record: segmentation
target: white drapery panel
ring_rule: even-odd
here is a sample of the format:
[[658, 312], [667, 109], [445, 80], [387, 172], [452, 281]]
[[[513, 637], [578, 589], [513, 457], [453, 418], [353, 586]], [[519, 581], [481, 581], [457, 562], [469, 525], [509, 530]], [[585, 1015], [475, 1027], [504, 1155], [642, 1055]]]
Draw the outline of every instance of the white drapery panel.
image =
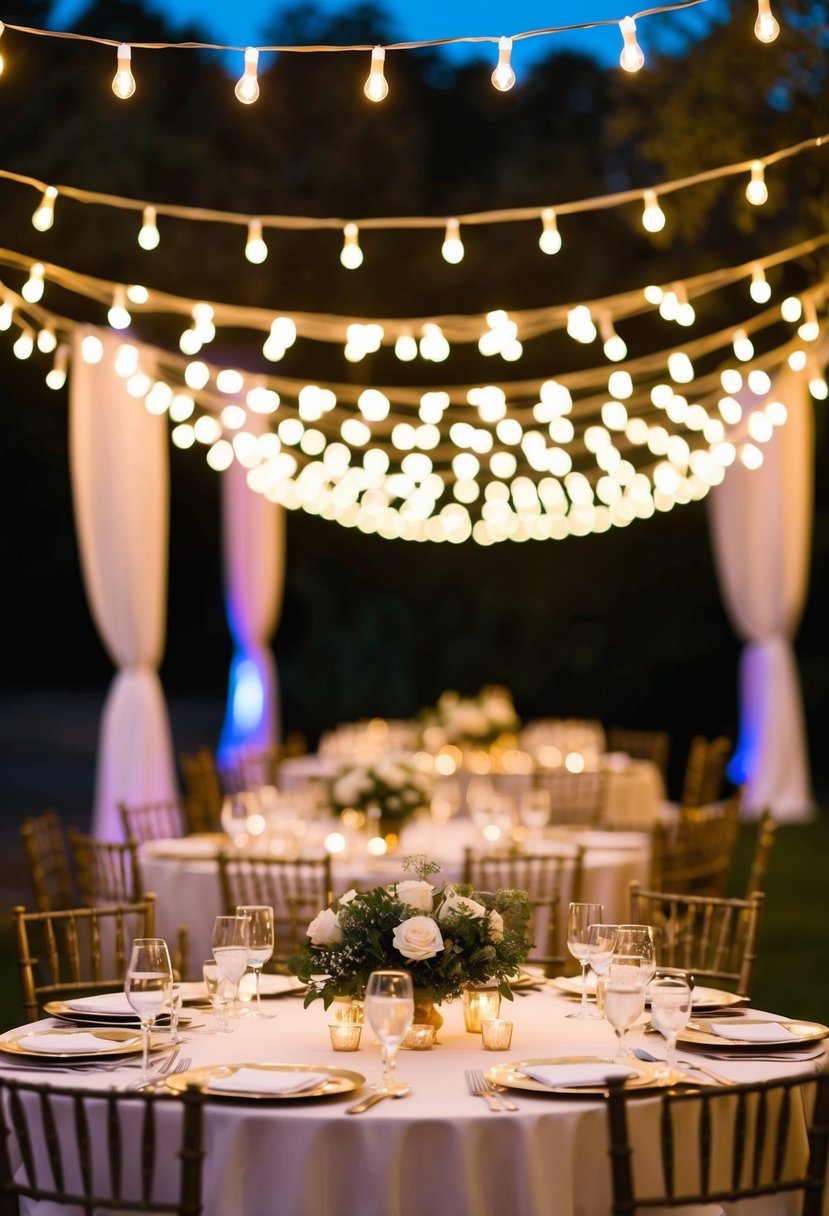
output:
[[[226, 613], [234, 647], [229, 680], [228, 699], [220, 746], [221, 757], [230, 759], [239, 750], [259, 751], [279, 741], [281, 731], [276, 663], [270, 645], [280, 614], [283, 594], [285, 563], [285, 509], [248, 487], [245, 468], [236, 461], [222, 475], [222, 542]], [[250, 415], [248, 428], [259, 434], [265, 430], [262, 418]]]
[[[775, 379], [768, 399], [785, 403], [789, 419], [763, 447], [764, 465], [752, 472], [736, 462], [710, 496], [710, 521], [715, 562], [722, 595], [736, 630], [746, 643], [740, 662], [740, 729], [734, 777], [746, 785], [745, 811], [754, 818], [768, 806], [779, 820], [801, 820], [810, 817], [813, 807], [800, 683], [792, 643], [801, 616], [807, 589], [813, 506], [813, 416], [806, 375], [784, 368]], [[748, 394], [741, 402], [745, 411], [758, 405]]]
[[168, 559], [169, 473], [166, 418], [150, 415], [141, 401], [130, 396], [113, 366], [118, 339], [103, 335], [104, 357], [98, 364], [87, 364], [80, 353], [83, 331], [76, 331], [73, 342], [69, 421], [72, 492], [81, 565], [89, 606], [104, 646], [118, 670], [107, 697], [100, 727], [92, 831], [107, 840], [123, 837], [117, 802], [137, 803], [174, 797], [176, 791], [171, 736], [166, 704], [157, 671], [164, 649]]

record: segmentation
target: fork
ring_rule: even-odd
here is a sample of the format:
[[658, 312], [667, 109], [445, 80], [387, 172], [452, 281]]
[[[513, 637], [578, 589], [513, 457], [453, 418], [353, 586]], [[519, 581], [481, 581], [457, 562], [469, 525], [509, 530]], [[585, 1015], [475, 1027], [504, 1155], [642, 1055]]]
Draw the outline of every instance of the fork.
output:
[[132, 1083], [125, 1088], [134, 1091], [141, 1090], [151, 1085], [155, 1085], [162, 1079], [179, 1072], [190, 1066], [190, 1057], [179, 1057], [179, 1052], [177, 1048], [161, 1061], [154, 1071], [153, 1075], [147, 1079]]
[[488, 1103], [490, 1110], [496, 1113], [502, 1113], [502, 1108], [497, 1095], [489, 1089], [480, 1070], [465, 1070], [465, 1076], [468, 1089], [471, 1095], [481, 1097]]

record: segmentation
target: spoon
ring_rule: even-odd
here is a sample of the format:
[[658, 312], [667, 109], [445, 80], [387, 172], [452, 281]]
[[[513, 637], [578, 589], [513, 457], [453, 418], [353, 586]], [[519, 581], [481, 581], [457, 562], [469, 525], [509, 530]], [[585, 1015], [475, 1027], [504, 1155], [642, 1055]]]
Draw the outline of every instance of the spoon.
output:
[[[730, 1086], [736, 1082], [693, 1062], [684, 1060], [677, 1060], [678, 1064], [691, 1071], [699, 1072], [719, 1084]], [[641, 1047], [633, 1047], [632, 1054], [642, 1061], [666, 1064], [666, 1060], [655, 1056]]]
[[359, 1114], [369, 1109], [384, 1099], [390, 1097], [398, 1099], [408, 1096], [411, 1092], [411, 1086], [405, 1083], [398, 1083], [393, 1090], [384, 1090], [376, 1092], [346, 1109], [347, 1114]]

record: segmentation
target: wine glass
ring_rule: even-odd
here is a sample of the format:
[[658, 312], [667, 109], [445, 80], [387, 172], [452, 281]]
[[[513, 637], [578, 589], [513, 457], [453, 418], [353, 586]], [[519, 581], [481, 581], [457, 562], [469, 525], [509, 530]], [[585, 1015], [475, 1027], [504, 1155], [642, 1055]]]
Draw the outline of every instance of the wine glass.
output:
[[667, 1073], [669, 1074], [676, 1068], [676, 1043], [679, 1032], [686, 1026], [691, 1014], [691, 987], [683, 976], [657, 976], [650, 983], [650, 1004], [652, 1025], [666, 1039]]
[[239, 905], [236, 910], [237, 916], [246, 917], [249, 921], [247, 957], [247, 966], [255, 973], [255, 1010], [248, 1011], [248, 1016], [260, 1018], [273, 1016], [262, 1012], [260, 996], [260, 974], [264, 965], [272, 955], [274, 947], [274, 916], [272, 907], [263, 905]]
[[218, 965], [213, 957], [203, 963], [202, 973], [204, 982], [213, 1012], [213, 1026], [205, 1029], [204, 1034], [230, 1034], [232, 1030], [225, 1017], [224, 1010], [225, 999], [224, 995], [225, 981], [221, 978]]
[[213, 956], [218, 966], [220, 978], [228, 983], [231, 988], [230, 1004], [232, 1008], [236, 999], [239, 982], [248, 965], [248, 935], [250, 922], [246, 916], [229, 915], [220, 915], [215, 918], [212, 939]]
[[366, 987], [364, 1009], [365, 1016], [381, 1044], [383, 1071], [380, 1092], [391, 1093], [407, 1087], [396, 1080], [394, 1072], [397, 1050], [413, 1020], [414, 1004], [412, 980], [407, 971], [381, 970], [370, 973]]
[[592, 924], [601, 922], [603, 917], [603, 905], [598, 903], [570, 902], [567, 926], [567, 947], [571, 955], [581, 963], [581, 999], [579, 1009], [568, 1015], [570, 1017], [590, 1017], [587, 1006], [586, 977], [588, 958], [589, 929]]
[[[589, 925], [586, 962], [595, 974], [597, 978], [606, 974], [616, 947], [618, 925], [601, 922], [596, 922]], [[597, 985], [597, 1008], [589, 1004], [583, 1016], [594, 1019], [600, 1018], [602, 1014], [598, 1006], [598, 982]]]
[[638, 955], [613, 954], [606, 977], [602, 979], [604, 1015], [613, 1028], [617, 1038], [617, 1052], [614, 1060], [619, 1063], [625, 1059], [625, 1036], [629, 1027], [635, 1023], [644, 1010], [647, 978]]
[[647, 974], [646, 984], [651, 980], [656, 970], [656, 960], [653, 930], [650, 925], [640, 924], [622, 924], [618, 926], [615, 953], [627, 955], [637, 955], [641, 960], [641, 965]]
[[552, 807], [550, 793], [548, 789], [538, 786], [532, 786], [522, 791], [519, 801], [519, 817], [522, 823], [528, 830], [528, 840], [537, 841], [540, 837], [550, 818]]
[[159, 938], [134, 939], [125, 977], [125, 991], [128, 1002], [139, 1018], [142, 1032], [143, 1048], [141, 1082], [150, 1080], [149, 1055], [151, 1029], [157, 1015], [164, 1005], [168, 1002], [173, 981], [171, 962], [166, 941]]

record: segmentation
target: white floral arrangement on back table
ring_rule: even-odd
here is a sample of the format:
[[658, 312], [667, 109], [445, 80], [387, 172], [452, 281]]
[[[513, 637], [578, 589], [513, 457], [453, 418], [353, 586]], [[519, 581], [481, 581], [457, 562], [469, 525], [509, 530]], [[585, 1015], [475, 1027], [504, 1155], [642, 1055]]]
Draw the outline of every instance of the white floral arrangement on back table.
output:
[[400, 825], [420, 809], [429, 806], [431, 797], [431, 778], [419, 769], [410, 757], [402, 755], [392, 755], [371, 763], [342, 766], [331, 780], [326, 783], [326, 796], [330, 810], [336, 815], [348, 810], [356, 810], [369, 815], [375, 807], [383, 820]]
[[486, 686], [474, 697], [464, 697], [452, 690], [443, 693], [434, 707], [422, 713], [424, 743], [434, 751], [444, 744], [466, 745], [488, 747], [504, 734], [518, 732], [521, 724], [508, 689], [501, 686]]

